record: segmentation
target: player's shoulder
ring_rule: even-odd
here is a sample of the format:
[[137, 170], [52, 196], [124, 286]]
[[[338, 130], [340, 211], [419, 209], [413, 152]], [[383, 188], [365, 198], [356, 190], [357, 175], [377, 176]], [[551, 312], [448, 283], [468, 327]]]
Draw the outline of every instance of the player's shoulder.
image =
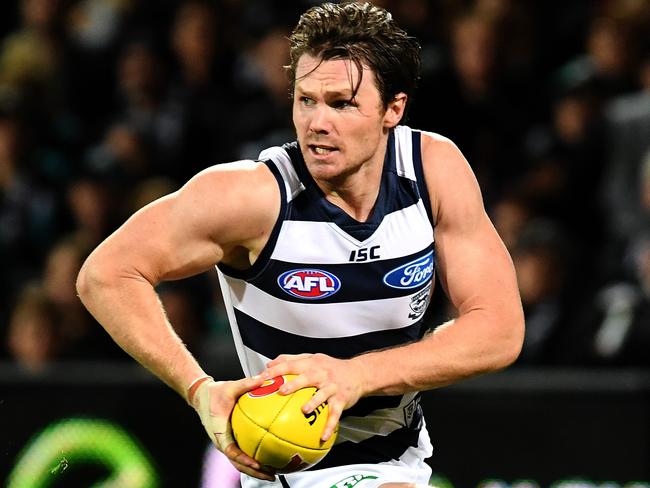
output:
[[452, 203], [461, 200], [474, 200], [474, 197], [480, 197], [480, 191], [477, 185], [475, 176], [469, 164], [456, 144], [449, 138], [435, 132], [421, 131], [421, 149], [423, 170], [431, 201], [433, 214], [438, 215], [442, 206], [448, 207]]
[[264, 174], [263, 168], [267, 166], [264, 163], [258, 160], [246, 159], [234, 161], [212, 165], [198, 173], [195, 177], [204, 178], [210, 178], [219, 177], [219, 175], [232, 176], [247, 175]]
[[472, 177], [472, 171], [469, 164], [459, 148], [451, 139], [438, 133], [427, 131], [421, 131], [421, 156], [424, 174], [427, 181], [430, 185], [434, 183], [445, 186], [457, 178]]
[[434, 132], [421, 130], [421, 147], [423, 158], [427, 161], [431, 160], [431, 158], [448, 157], [462, 157], [459, 149], [455, 143], [449, 138], [441, 134]]
[[253, 160], [241, 160], [213, 165], [203, 170], [190, 179], [181, 189], [181, 193], [185, 193], [198, 201], [211, 202], [218, 201], [235, 201], [245, 205], [249, 203], [252, 205], [265, 204], [266, 199], [277, 199], [277, 182], [266, 164], [262, 162]]
[[214, 229], [218, 229], [222, 236], [234, 236], [227, 242], [243, 242], [251, 238], [250, 232], [261, 229], [268, 229], [275, 222], [280, 204], [280, 193], [277, 182], [266, 164], [253, 160], [242, 160], [210, 166], [198, 173], [182, 187], [177, 196], [181, 208], [190, 209], [197, 215], [210, 222]]
[[222, 186], [227, 185], [242, 186], [250, 188], [254, 184], [263, 184], [266, 182], [273, 182], [273, 177], [266, 164], [260, 161], [247, 159], [218, 164], [208, 167], [197, 174], [188, 182], [200, 186], [204, 186], [217, 185]]

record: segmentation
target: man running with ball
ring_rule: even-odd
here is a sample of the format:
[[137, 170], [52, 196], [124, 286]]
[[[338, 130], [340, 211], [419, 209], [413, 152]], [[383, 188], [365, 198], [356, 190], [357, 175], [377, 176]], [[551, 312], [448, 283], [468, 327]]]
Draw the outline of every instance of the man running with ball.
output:
[[[189, 401], [197, 411], [213, 442], [242, 474], [242, 487], [327, 488], [345, 486], [360, 488], [403, 488], [427, 485], [431, 470], [425, 461], [433, 452], [419, 402], [420, 392], [508, 366], [517, 358], [523, 341], [523, 315], [511, 259], [485, 212], [476, 178], [458, 148], [445, 137], [400, 125], [420, 74], [419, 44], [398, 27], [388, 11], [367, 3], [323, 4], [304, 12], [290, 37], [293, 113], [297, 141], [263, 151], [257, 160], [221, 164], [200, 172], [177, 191], [141, 209], [93, 252], [81, 270], [77, 287], [83, 303], [123, 349]], [[321, 437], [326, 441], [341, 421], [336, 444], [322, 461], [307, 471], [277, 476], [243, 453], [233, 440], [228, 419], [239, 395], [283, 373], [298, 375], [280, 389], [285, 394], [310, 385], [319, 390], [302, 409], [307, 414], [326, 401], [331, 412]], [[216, 264], [239, 356], [247, 378], [237, 381], [217, 381], [208, 376], [175, 334], [153, 289], [158, 283], [204, 272]], [[431, 294], [436, 273], [458, 316], [429, 332], [423, 319]]]

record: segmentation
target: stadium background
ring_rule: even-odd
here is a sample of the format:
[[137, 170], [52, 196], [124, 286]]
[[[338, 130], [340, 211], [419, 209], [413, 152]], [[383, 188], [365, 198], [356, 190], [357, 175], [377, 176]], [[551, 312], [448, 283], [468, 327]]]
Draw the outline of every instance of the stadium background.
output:
[[[650, 3], [646, 0], [574, 0], [562, 3], [525, 0], [381, 0], [423, 45], [423, 75], [407, 124], [451, 137], [465, 154], [481, 182], [486, 206], [514, 259], [528, 325], [522, 358], [508, 371], [425, 394], [423, 400], [436, 451], [431, 461], [434, 471], [454, 486], [491, 488], [549, 486], [647, 487], [650, 483], [650, 27]], [[88, 252], [138, 207], [175, 189], [201, 168], [229, 160], [256, 157], [260, 148], [293, 139], [286, 77], [280, 67], [286, 63], [287, 33], [309, 1], [175, 0], [22, 0], [2, 2], [0, 9], [0, 407], [0, 483], [8, 484], [9, 473], [24, 459], [44, 464], [50, 486], [87, 486], [108, 476], [108, 462], [131, 466], [137, 461], [162, 486], [199, 486], [206, 441], [197, 418], [183, 402], [119, 351], [80, 306], [74, 290], [75, 274]], [[235, 378], [239, 374], [213, 273], [159, 287], [162, 301], [182, 337], [212, 374]], [[432, 325], [454, 314], [440, 293], [433, 302]], [[43, 431], [53, 439], [48, 451], [32, 451]]]

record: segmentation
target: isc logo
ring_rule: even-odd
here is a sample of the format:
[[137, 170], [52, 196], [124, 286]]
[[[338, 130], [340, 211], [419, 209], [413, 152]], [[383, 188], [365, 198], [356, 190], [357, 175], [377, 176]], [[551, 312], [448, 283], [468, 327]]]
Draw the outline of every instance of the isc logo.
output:
[[332, 295], [340, 289], [341, 283], [339, 279], [334, 275], [326, 271], [315, 269], [298, 269], [288, 271], [282, 274], [278, 278], [278, 285], [287, 293], [298, 298], [309, 299], [321, 299]]

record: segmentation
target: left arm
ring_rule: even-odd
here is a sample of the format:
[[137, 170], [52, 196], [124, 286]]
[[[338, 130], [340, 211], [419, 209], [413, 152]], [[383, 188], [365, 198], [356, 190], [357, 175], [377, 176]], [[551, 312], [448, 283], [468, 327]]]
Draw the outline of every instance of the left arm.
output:
[[453, 143], [439, 136], [423, 134], [422, 147], [426, 181], [432, 201], [432, 209], [435, 222], [435, 239], [437, 267], [441, 282], [449, 298], [458, 311], [458, 317], [440, 326], [419, 341], [398, 347], [366, 353], [347, 360], [336, 359], [320, 354], [313, 355], [281, 356], [269, 364], [266, 374], [270, 377], [291, 372], [301, 375], [285, 386], [285, 394], [311, 384], [320, 390], [304, 408], [307, 413], [325, 400], [329, 404], [330, 418], [323, 435], [324, 440], [330, 435], [343, 410], [352, 406], [364, 395], [394, 395], [440, 387], [479, 374], [504, 368], [516, 360], [523, 342], [524, 320], [514, 269], [509, 254], [485, 212], [479, 187], [467, 162]]
[[524, 320], [514, 269], [509, 254], [485, 212], [479, 187], [468, 164], [458, 149], [448, 140], [439, 136], [423, 136], [423, 154], [427, 184], [432, 201], [432, 209], [435, 221], [435, 240], [437, 268], [441, 282], [450, 300], [458, 312], [458, 317], [440, 326], [418, 342], [386, 351], [373, 352], [354, 358], [358, 365], [365, 363], [363, 394], [396, 394], [439, 387], [479, 374], [505, 368], [517, 359], [523, 342]]

